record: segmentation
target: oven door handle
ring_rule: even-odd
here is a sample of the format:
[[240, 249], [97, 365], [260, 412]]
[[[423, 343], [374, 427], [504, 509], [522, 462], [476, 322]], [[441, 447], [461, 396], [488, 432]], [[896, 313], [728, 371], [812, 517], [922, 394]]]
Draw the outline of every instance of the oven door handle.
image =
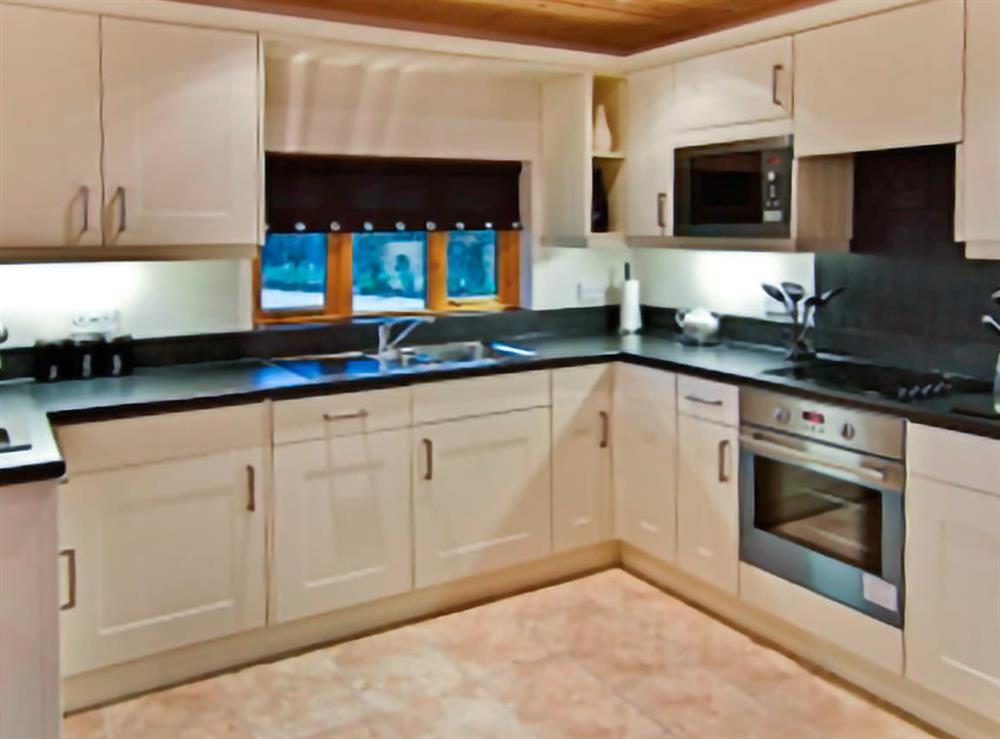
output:
[[882, 467], [878, 467], [862, 462], [857, 465], [845, 465], [822, 459], [793, 447], [782, 440], [757, 432], [741, 434], [741, 446], [749, 452], [760, 452], [778, 460], [810, 467], [820, 471], [827, 470], [837, 477], [885, 486], [889, 477], [888, 469]]

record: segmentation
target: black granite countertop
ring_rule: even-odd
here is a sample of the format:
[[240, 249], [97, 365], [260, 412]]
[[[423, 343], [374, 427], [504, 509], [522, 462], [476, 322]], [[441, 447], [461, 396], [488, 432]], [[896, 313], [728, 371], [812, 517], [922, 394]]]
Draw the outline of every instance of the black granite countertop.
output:
[[[982, 397], [957, 396], [913, 402], [904, 402], [822, 388], [812, 384], [765, 373], [790, 366], [779, 349], [760, 345], [726, 344], [713, 347], [689, 347], [668, 336], [632, 336], [602, 335], [578, 338], [537, 338], [511, 342], [536, 352], [535, 356], [514, 358], [476, 366], [425, 367], [384, 373], [345, 365], [343, 374], [309, 379], [265, 360], [252, 359], [139, 369], [130, 377], [42, 384], [24, 381], [4, 382], [0, 388], [0, 417], [13, 442], [30, 444], [30, 449], [0, 453], [0, 485], [62, 477], [66, 469], [52, 432], [52, 425], [84, 422], [282, 398], [300, 397], [484, 375], [610, 361], [624, 361], [749, 386], [763, 387], [905, 417], [911, 421], [1000, 439], [1000, 422], [991, 417]], [[983, 415], [954, 412], [962, 405], [974, 412], [981, 406]]]

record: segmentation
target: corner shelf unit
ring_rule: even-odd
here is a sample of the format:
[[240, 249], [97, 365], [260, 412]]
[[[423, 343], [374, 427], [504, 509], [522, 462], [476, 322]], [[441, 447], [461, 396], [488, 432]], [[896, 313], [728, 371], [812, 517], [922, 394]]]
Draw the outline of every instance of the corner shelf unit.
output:
[[[546, 220], [541, 243], [551, 246], [588, 246], [624, 243], [625, 228], [626, 102], [626, 78], [583, 74], [573, 74], [552, 78], [543, 84], [543, 147], [545, 210]], [[590, 229], [593, 192], [593, 169], [600, 170], [608, 198], [609, 226], [608, 232], [595, 232]], [[594, 129], [599, 105], [604, 107], [611, 133], [611, 149], [596, 152]]]

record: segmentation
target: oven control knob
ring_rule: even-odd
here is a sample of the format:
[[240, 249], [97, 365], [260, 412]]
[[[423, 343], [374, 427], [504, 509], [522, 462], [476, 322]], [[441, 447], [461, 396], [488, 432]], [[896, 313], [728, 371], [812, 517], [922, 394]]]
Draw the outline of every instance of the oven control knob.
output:
[[841, 429], [841, 436], [846, 440], [852, 440], [856, 434], [856, 430], [854, 426], [850, 423], [845, 423]]
[[776, 422], [783, 424], [787, 424], [789, 421], [791, 416], [790, 411], [786, 408], [782, 407], [778, 407], [774, 413], [774, 418]]

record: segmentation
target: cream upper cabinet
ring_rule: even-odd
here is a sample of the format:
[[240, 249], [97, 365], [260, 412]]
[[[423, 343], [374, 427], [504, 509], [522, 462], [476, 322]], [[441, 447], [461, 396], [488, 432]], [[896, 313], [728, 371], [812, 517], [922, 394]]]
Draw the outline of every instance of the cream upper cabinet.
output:
[[680, 131], [788, 118], [792, 111], [792, 43], [790, 37], [783, 37], [678, 62], [675, 66], [673, 128]]
[[628, 79], [628, 149], [626, 163], [626, 233], [631, 236], [668, 236], [673, 234], [674, 159], [671, 116], [674, 84], [674, 68], [670, 65], [631, 74]]
[[258, 118], [258, 41], [253, 34], [102, 17], [102, 77], [104, 93], [105, 242], [118, 245], [247, 244], [257, 243], [259, 184]]
[[274, 454], [274, 561], [272, 585], [275, 602], [275, 621], [282, 622], [313, 615], [407, 591], [412, 587], [411, 488], [410, 438], [408, 429], [329, 438], [275, 447]]
[[[911, 471], [906, 492], [906, 544], [905, 551], [906, 603], [904, 634], [906, 653], [906, 677], [996, 721], [1000, 721], [1000, 477], [995, 474], [1000, 442], [914, 425], [908, 431], [908, 459], [930, 457], [923, 466]], [[963, 486], [978, 477], [988, 484], [981, 490]], [[948, 450], [961, 447], [965, 454], [948, 454]], [[936, 454], [942, 455], [933, 469], [930, 464]]]
[[679, 450], [678, 455], [678, 547], [677, 564], [689, 573], [731, 593], [737, 593], [739, 564], [738, 437], [736, 428], [681, 414], [678, 423]]
[[959, 148], [957, 180], [959, 197], [956, 219], [956, 241], [993, 243], [993, 256], [1000, 257], [1000, 73], [1000, 3], [983, 0], [973, 0], [967, 3], [964, 133], [963, 143]]
[[101, 244], [101, 205], [100, 30], [97, 16], [55, 11], [4, 4], [0, 6], [0, 247], [44, 247]]
[[[61, 621], [63, 675], [71, 675], [266, 625], [266, 455], [263, 448], [253, 448], [73, 475], [59, 493], [60, 537], [64, 609]], [[100, 424], [90, 427], [99, 434]]]
[[674, 562], [676, 555], [676, 501], [677, 445], [676, 376], [669, 372], [626, 364], [616, 364], [615, 369], [613, 400], [614, 411], [612, 440], [615, 507], [615, 525], [618, 538], [666, 562]]
[[415, 585], [422, 588], [548, 556], [551, 552], [550, 409], [540, 408], [456, 420], [413, 428]]
[[805, 32], [795, 36], [795, 147], [797, 157], [956, 142], [962, 139], [962, 111], [964, 24], [964, 3], [959, 0], [930, 1]]
[[609, 365], [601, 364], [555, 370], [552, 374], [553, 550], [562, 552], [612, 539], [611, 451], [611, 391], [612, 369]]

